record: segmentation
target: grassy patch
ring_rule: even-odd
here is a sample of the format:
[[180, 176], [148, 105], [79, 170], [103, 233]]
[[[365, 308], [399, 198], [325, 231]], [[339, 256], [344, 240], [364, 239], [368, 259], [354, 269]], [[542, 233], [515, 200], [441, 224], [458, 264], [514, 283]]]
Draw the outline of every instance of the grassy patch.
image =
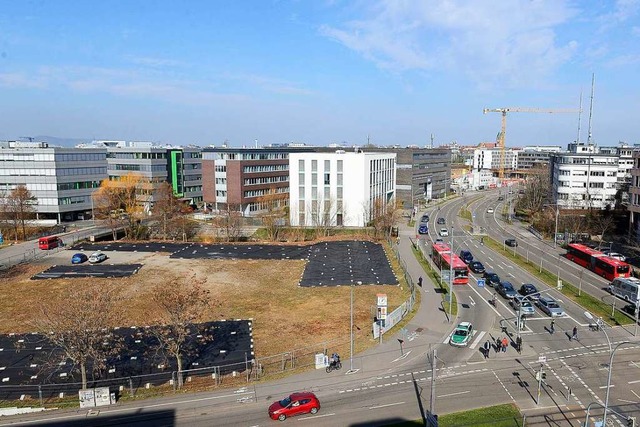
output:
[[472, 216], [471, 212], [466, 208], [468, 207], [464, 207], [459, 211], [459, 215], [460, 217], [469, 221], [472, 221]]
[[471, 425], [478, 427], [482, 426], [491, 427], [510, 427], [522, 425], [522, 416], [514, 404], [505, 404], [456, 413], [439, 416], [437, 424], [441, 427], [449, 427]]
[[[442, 304], [443, 308], [447, 313], [451, 312], [451, 315], [455, 317], [458, 311], [457, 300], [455, 294], [450, 292], [448, 284], [444, 283], [443, 282], [438, 271], [431, 268], [429, 261], [425, 259], [421, 251], [414, 246], [412, 248], [415, 256], [423, 268], [429, 278], [442, 290], [441, 294], [443, 300]], [[445, 301], [445, 295], [449, 295], [450, 293], [452, 297], [451, 308], [449, 303]], [[422, 286], [425, 286], [424, 282]]]
[[[563, 286], [561, 293], [586, 309], [596, 316], [609, 321], [617, 325], [623, 325], [632, 324], [633, 320], [619, 311], [615, 311], [614, 315], [611, 316], [612, 309], [610, 305], [597, 298], [590, 295], [584, 291], [580, 291], [579, 287], [562, 279]], [[514, 254], [513, 248], [508, 248], [505, 250], [503, 245], [487, 236], [484, 241], [486, 246], [493, 250], [502, 254], [549, 286], [550, 287], [556, 288], [558, 279], [557, 275], [544, 268], [548, 263], [541, 268], [539, 264], [526, 260], [526, 258], [517, 253]], [[554, 270], [557, 267], [553, 266]]]

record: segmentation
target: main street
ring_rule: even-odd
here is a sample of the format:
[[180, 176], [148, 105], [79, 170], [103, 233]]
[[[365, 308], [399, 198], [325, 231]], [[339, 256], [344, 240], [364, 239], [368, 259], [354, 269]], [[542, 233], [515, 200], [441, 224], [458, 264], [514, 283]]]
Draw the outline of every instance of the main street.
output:
[[[475, 274], [468, 286], [457, 286], [455, 290], [459, 305], [458, 317], [450, 320], [439, 308], [440, 296], [428, 280], [423, 281], [421, 309], [406, 327], [406, 332], [384, 337], [383, 344], [353, 358], [356, 373], [345, 374], [350, 362], [347, 355], [343, 355], [343, 370], [328, 374], [318, 370], [266, 383], [251, 383], [242, 388], [215, 390], [191, 395], [177, 395], [137, 402], [127, 402], [101, 409], [98, 415], [76, 410], [14, 417], [0, 420], [0, 426], [18, 423], [56, 425], [90, 425], [263, 426], [272, 424], [267, 415], [267, 405], [293, 391], [310, 390], [316, 393], [322, 404], [319, 414], [302, 416], [289, 420], [311, 426], [340, 425], [382, 425], [394, 421], [417, 419], [433, 404], [434, 412], [439, 414], [510, 402], [516, 403], [529, 417], [529, 421], [545, 420], [535, 414], [544, 413], [557, 425], [578, 425], [584, 418], [586, 406], [593, 402], [604, 404], [608, 371], [609, 349], [603, 332], [590, 330], [582, 309], [557, 291], [544, 286], [530, 274], [481, 244], [478, 236], [472, 236], [463, 229], [458, 212], [474, 195], [449, 201], [439, 209], [429, 209], [431, 234], [441, 227], [435, 223], [438, 217], [446, 218], [447, 227], [453, 224], [455, 252], [466, 247], [487, 267], [518, 287], [522, 283], [533, 283], [561, 302], [568, 316], [557, 320], [553, 335], [549, 329], [549, 318], [537, 311], [521, 332], [524, 344], [520, 355], [512, 345], [505, 353], [492, 351], [487, 360], [479, 351], [485, 340], [505, 335], [500, 327], [506, 326], [512, 337], [515, 333], [515, 311], [500, 297], [496, 308], [488, 304], [493, 289], [478, 287]], [[617, 351], [612, 373], [610, 408], [627, 416], [640, 414], [640, 353], [637, 340], [622, 327], [606, 328], [613, 345], [630, 340]], [[448, 335], [459, 321], [472, 321], [477, 332], [467, 348], [455, 348], [448, 344]], [[402, 226], [400, 252], [414, 280], [422, 273], [412, 258], [411, 241], [415, 241], [415, 230]], [[485, 214], [485, 227], [496, 240], [504, 239], [504, 232], [491, 230], [503, 226], [488, 221]], [[487, 198], [475, 201], [476, 221], [480, 221], [478, 209], [486, 213]], [[437, 354], [435, 380], [427, 357], [435, 348]], [[536, 374], [541, 368], [547, 374], [539, 395]], [[577, 325], [579, 329], [579, 340], [570, 340], [568, 332]], [[405, 339], [402, 355], [397, 339]], [[421, 245], [428, 251], [429, 242], [420, 241]]]

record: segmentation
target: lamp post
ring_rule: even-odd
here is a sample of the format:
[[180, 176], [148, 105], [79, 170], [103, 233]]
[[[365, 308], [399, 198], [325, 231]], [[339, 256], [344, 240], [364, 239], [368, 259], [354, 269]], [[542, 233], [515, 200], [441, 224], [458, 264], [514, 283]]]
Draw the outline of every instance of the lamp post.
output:
[[559, 207], [556, 203], [555, 208], [556, 206], [555, 224], [554, 243], [554, 248], [557, 248], [557, 239], [558, 227], [559, 211]]
[[612, 366], [615, 353], [619, 347], [625, 344], [629, 344], [629, 341], [623, 341], [618, 344], [613, 348], [611, 342], [605, 329], [604, 328], [604, 323], [601, 318], [596, 318], [589, 312], [585, 310], [584, 314], [586, 318], [596, 323], [604, 334], [608, 344], [610, 356], [608, 370], [608, 377], [607, 381], [605, 401], [602, 426], [607, 426], [607, 417], [610, 389], [612, 370]]
[[[350, 371], [353, 371], [353, 358], [354, 348], [353, 319], [353, 313], [354, 291], [354, 287], [353, 282], [351, 286], [350, 299]], [[362, 285], [362, 281], [355, 282], [359, 285]]]
[[451, 254], [451, 258], [449, 263], [450, 267], [449, 276], [449, 321], [451, 321], [452, 314], [453, 296], [453, 264], [452, 260], [454, 252], [454, 233], [453, 235], [454, 229], [452, 225], [450, 229], [451, 237], [451, 246], [450, 250]]

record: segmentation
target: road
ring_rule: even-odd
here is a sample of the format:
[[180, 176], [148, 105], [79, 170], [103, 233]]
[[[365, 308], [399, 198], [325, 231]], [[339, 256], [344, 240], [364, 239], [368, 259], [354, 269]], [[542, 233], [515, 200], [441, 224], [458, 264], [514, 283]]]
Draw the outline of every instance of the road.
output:
[[[442, 414], [491, 405], [513, 402], [526, 414], [529, 425], [578, 425], [584, 418], [586, 406], [593, 401], [604, 405], [609, 357], [609, 348], [603, 331], [590, 331], [582, 309], [554, 289], [544, 286], [527, 272], [480, 244], [479, 238], [466, 233], [458, 216], [459, 209], [475, 197], [469, 193], [465, 199], [454, 199], [436, 210], [431, 210], [430, 238], [435, 240], [436, 219], [441, 216], [455, 229], [455, 252], [467, 247], [486, 266], [514, 284], [533, 283], [560, 301], [568, 315], [557, 320], [553, 335], [549, 329], [549, 318], [539, 313], [530, 318], [521, 332], [524, 346], [520, 355], [512, 346], [505, 353], [492, 351], [487, 360], [479, 351], [485, 340], [505, 335], [500, 328], [505, 324], [512, 338], [516, 333], [514, 311], [502, 297], [495, 308], [488, 304], [492, 289], [478, 287], [475, 274], [469, 286], [457, 286], [455, 290], [459, 305], [458, 318], [449, 320], [437, 307], [435, 300], [440, 298], [429, 283], [423, 284], [423, 300], [419, 312], [406, 328], [415, 334], [384, 337], [384, 343], [354, 358], [355, 374], [346, 374], [346, 369], [328, 374], [321, 370], [305, 373], [273, 382], [249, 384], [246, 388], [217, 390], [185, 396], [177, 395], [137, 402], [128, 402], [101, 409], [98, 415], [88, 415], [87, 411], [61, 411], [45, 415], [28, 415], [0, 419], [0, 425], [73, 425], [260, 426], [273, 425], [266, 412], [270, 403], [293, 391], [310, 390], [316, 393], [323, 405], [318, 415], [305, 415], [287, 421], [309, 426], [344, 425], [384, 425], [394, 421], [419, 419], [434, 400], [434, 413]], [[610, 390], [610, 408], [625, 415], [640, 415], [640, 342], [621, 326], [605, 330], [614, 346], [628, 340], [616, 353]], [[497, 217], [479, 216], [493, 200], [485, 195], [473, 203], [476, 218], [496, 240], [504, 239], [505, 230]], [[467, 348], [455, 348], [447, 344], [448, 336], [457, 321], [472, 321], [477, 332]], [[403, 258], [411, 255], [409, 240], [415, 238], [415, 229], [404, 227], [401, 231]], [[435, 349], [437, 353], [435, 379], [435, 394], [431, 400], [432, 371], [426, 357]], [[534, 237], [520, 235], [520, 248], [532, 252], [538, 243]], [[547, 375], [538, 395], [536, 372], [542, 368]], [[579, 328], [579, 340], [571, 340], [568, 333], [576, 324]], [[585, 282], [593, 282], [597, 292], [597, 280], [584, 271]], [[397, 338], [405, 338], [404, 355], [400, 354]], [[542, 259], [554, 259], [547, 245]], [[420, 274], [407, 259], [412, 276]], [[613, 418], [614, 425], [620, 425], [622, 418]], [[349, 360], [344, 358], [344, 366], [349, 366]]]

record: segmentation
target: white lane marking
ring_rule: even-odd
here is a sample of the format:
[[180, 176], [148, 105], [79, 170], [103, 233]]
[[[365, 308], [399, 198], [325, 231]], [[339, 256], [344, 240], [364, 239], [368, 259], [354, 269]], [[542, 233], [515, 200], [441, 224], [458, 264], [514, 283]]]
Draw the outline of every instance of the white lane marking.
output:
[[469, 298], [472, 306], [475, 306], [476, 304], [473, 298], [470, 296]]
[[449, 342], [450, 338], [450, 336], [448, 336], [443, 340], [443, 344], [447, 344]]
[[494, 260], [490, 257], [487, 258], [492, 262], [494, 262]]
[[474, 349], [475, 349], [483, 337], [486, 333], [486, 331], [481, 331], [473, 342], [470, 346], [469, 348]]
[[437, 398], [439, 398], [448, 397], [453, 396], [465, 394], [472, 392], [470, 391], [462, 391], [464, 392], [450, 393], [452, 394], [438, 395]]
[[374, 406], [369, 407], [369, 409], [377, 409], [382, 408], [399, 405], [406, 403], [404, 402], [397, 402], [395, 403], [386, 404], [382, 405]]
[[631, 401], [623, 399], [617, 399], [620, 401], [625, 403], [636, 404], [640, 402]]
[[316, 419], [335, 415], [335, 413], [331, 413], [329, 414], [315, 415], [310, 417], [306, 417], [298, 418], [298, 420], [303, 420]]
[[630, 391], [639, 399], [640, 399], [640, 395], [638, 395], [635, 391], [631, 390]]
[[606, 386], [601, 386], [598, 388], [602, 389], [606, 389], [608, 387], [612, 388], [616, 386], [613, 384], [609, 385], [611, 386], [604, 385]]
[[639, 383], [640, 381], [640, 380], [636, 380], [634, 381], [629, 381], [628, 384], [632, 384]]

